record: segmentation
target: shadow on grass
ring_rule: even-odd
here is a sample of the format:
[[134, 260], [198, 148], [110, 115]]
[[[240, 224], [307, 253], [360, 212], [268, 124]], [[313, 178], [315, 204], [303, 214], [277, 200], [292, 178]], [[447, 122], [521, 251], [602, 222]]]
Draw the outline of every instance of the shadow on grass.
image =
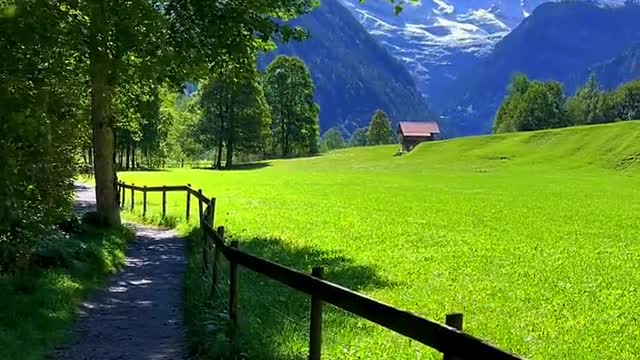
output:
[[[191, 338], [197, 342], [191, 344], [196, 356], [219, 358], [294, 359], [304, 359], [308, 357], [308, 344], [310, 300], [308, 296], [270, 279], [241, 267], [239, 278], [240, 287], [238, 315], [239, 319], [238, 340], [238, 350], [234, 356], [230, 355], [227, 336], [228, 320], [228, 263], [224, 260], [220, 269], [221, 277], [218, 288], [211, 294], [207, 291], [200, 291], [201, 300], [199, 306], [191, 307], [193, 298], [187, 300], [188, 311], [186, 315], [191, 326], [196, 318], [200, 329], [195, 331], [204, 341], [198, 341], [191, 327]], [[240, 249], [247, 252], [296, 269], [309, 274], [313, 266], [322, 266], [325, 270], [325, 279], [356, 291], [364, 291], [394, 285], [389, 281], [384, 279], [375, 268], [357, 263], [342, 254], [310, 247], [298, 247], [277, 238], [263, 238], [239, 239]], [[194, 263], [193, 259], [201, 259], [200, 246], [200, 236], [191, 237], [189, 276], [192, 281], [188, 281], [187, 290], [197, 281], [204, 287], [200, 270], [201, 262]], [[325, 319], [331, 313], [333, 319], [339, 318], [339, 321], [325, 322], [325, 334], [347, 324], [352, 325], [357, 319], [329, 306], [325, 306]], [[187, 293], [187, 297], [195, 295]]]
[[197, 167], [193, 169], [208, 170], [234, 171], [251, 170], [255, 170], [264, 168], [272, 166], [270, 162], [254, 162], [252, 163], [245, 163], [233, 165], [230, 169], [225, 167], [221, 169], [216, 168], [212, 166], [206, 167]]

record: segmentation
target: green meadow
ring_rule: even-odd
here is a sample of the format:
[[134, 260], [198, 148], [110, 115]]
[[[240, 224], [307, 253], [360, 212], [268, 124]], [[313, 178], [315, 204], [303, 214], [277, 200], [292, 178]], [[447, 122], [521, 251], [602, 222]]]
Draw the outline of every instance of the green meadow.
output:
[[[640, 350], [640, 121], [616, 124], [449, 140], [424, 144], [405, 156], [394, 156], [398, 146], [351, 148], [309, 158], [270, 161], [230, 171], [179, 169], [165, 171], [120, 173], [121, 180], [138, 185], [176, 185], [188, 183], [217, 199], [215, 225], [224, 225], [229, 236], [240, 241], [240, 248], [307, 272], [315, 265], [326, 266], [328, 279], [395, 306], [443, 323], [446, 313], [463, 312], [466, 332], [530, 359], [635, 359]], [[240, 308], [242, 350], [248, 358], [296, 359], [306, 357], [308, 302], [304, 296], [247, 271], [241, 271]], [[325, 315], [324, 357], [328, 359], [439, 359], [433, 350], [328, 306]], [[168, 212], [177, 218], [184, 218], [185, 194], [169, 194]], [[210, 317], [212, 339], [224, 332], [217, 312], [201, 314]], [[160, 195], [149, 195], [149, 212], [160, 212]], [[224, 311], [224, 293], [216, 308]]]

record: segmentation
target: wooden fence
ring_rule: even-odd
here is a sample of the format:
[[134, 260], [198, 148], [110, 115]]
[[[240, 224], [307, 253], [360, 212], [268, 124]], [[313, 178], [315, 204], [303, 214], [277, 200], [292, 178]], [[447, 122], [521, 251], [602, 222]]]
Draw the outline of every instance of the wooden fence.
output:
[[130, 208], [135, 209], [135, 191], [143, 192], [143, 215], [146, 215], [146, 193], [151, 192], [162, 192], [162, 215], [166, 217], [166, 192], [186, 191], [186, 220], [190, 218], [191, 195], [198, 200], [199, 219], [202, 231], [203, 261], [203, 273], [211, 269], [211, 281], [212, 293], [218, 285], [217, 267], [222, 255], [229, 263], [229, 299], [228, 303], [229, 327], [228, 331], [231, 345], [235, 347], [235, 341], [238, 325], [239, 266], [255, 272], [311, 296], [310, 316], [309, 359], [316, 360], [321, 358], [322, 322], [322, 307], [325, 302], [426, 345], [444, 354], [444, 360], [482, 359], [509, 360], [523, 359], [468, 334], [462, 332], [463, 318], [462, 314], [448, 314], [444, 325], [396, 308], [323, 279], [324, 268], [315, 267], [310, 275], [239, 250], [237, 241], [225, 242], [223, 227], [213, 228], [215, 209], [215, 198], [209, 199], [203, 195], [202, 190], [195, 190], [190, 185], [182, 186], [158, 186], [152, 187], [129, 185], [121, 182], [119, 186], [122, 208], [126, 203], [126, 192], [130, 189]]

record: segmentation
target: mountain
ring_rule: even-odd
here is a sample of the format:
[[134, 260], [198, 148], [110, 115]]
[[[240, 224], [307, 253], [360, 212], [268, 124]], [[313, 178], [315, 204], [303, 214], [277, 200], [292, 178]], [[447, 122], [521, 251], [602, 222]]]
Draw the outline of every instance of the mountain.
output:
[[371, 0], [361, 4], [359, 0], [341, 0], [357, 17], [369, 32], [398, 59], [404, 63], [414, 77], [421, 92], [429, 98], [443, 86], [474, 65], [482, 58], [490, 54], [496, 43], [509, 33], [540, 4], [549, 0], [439, 0], [407, 1], [401, 14], [396, 16], [393, 8], [387, 1]]
[[367, 126], [370, 119], [376, 109], [383, 109], [394, 122], [411, 119], [416, 120], [430, 119], [429, 112], [423, 98], [416, 88], [413, 78], [399, 61], [395, 59], [373, 39], [349, 11], [336, 0], [322, 0], [320, 7], [309, 14], [292, 21], [292, 25], [301, 26], [310, 31], [311, 39], [302, 42], [280, 45], [277, 50], [262, 57], [258, 62], [262, 69], [278, 54], [297, 56], [303, 60], [309, 68], [316, 87], [315, 97], [320, 106], [321, 132], [337, 125], [345, 133], [350, 133], [358, 127]]
[[460, 76], [441, 91], [432, 97], [432, 102], [440, 106], [437, 110], [444, 112], [451, 123], [455, 122], [460, 135], [490, 132], [492, 118], [503, 99], [509, 82], [514, 73], [523, 73], [534, 79], [547, 80], [557, 80], [565, 84], [568, 93], [572, 93], [578, 85], [584, 83], [589, 69], [596, 64], [615, 58], [636, 44], [640, 38], [640, 5], [630, 3], [625, 6], [604, 6], [598, 3], [588, 2], [570, 2], [556, 3], [552, 2], [541, 5], [515, 29], [496, 45], [492, 53]]
[[603, 88], [611, 90], [623, 83], [640, 78], [640, 44], [639, 44], [627, 50], [622, 54], [608, 61], [590, 67], [587, 71], [583, 72], [582, 77], [588, 76], [591, 73], [595, 73], [596, 77]]

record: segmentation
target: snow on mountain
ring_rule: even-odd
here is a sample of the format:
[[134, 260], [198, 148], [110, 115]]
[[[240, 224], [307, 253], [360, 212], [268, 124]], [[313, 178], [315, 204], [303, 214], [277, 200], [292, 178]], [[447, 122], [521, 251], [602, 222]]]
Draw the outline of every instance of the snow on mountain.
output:
[[[420, 91], [427, 97], [433, 91], [438, 91], [442, 85], [454, 79], [463, 71], [491, 52], [495, 44], [521, 23], [537, 6], [550, 0], [435, 0], [405, 1], [403, 13], [396, 16], [392, 7], [387, 0], [368, 0], [362, 4], [359, 0], [340, 0], [358, 19], [368, 31], [393, 55], [403, 61], [415, 79]], [[600, 2], [608, 6], [623, 5], [626, 0], [604, 0]]]

